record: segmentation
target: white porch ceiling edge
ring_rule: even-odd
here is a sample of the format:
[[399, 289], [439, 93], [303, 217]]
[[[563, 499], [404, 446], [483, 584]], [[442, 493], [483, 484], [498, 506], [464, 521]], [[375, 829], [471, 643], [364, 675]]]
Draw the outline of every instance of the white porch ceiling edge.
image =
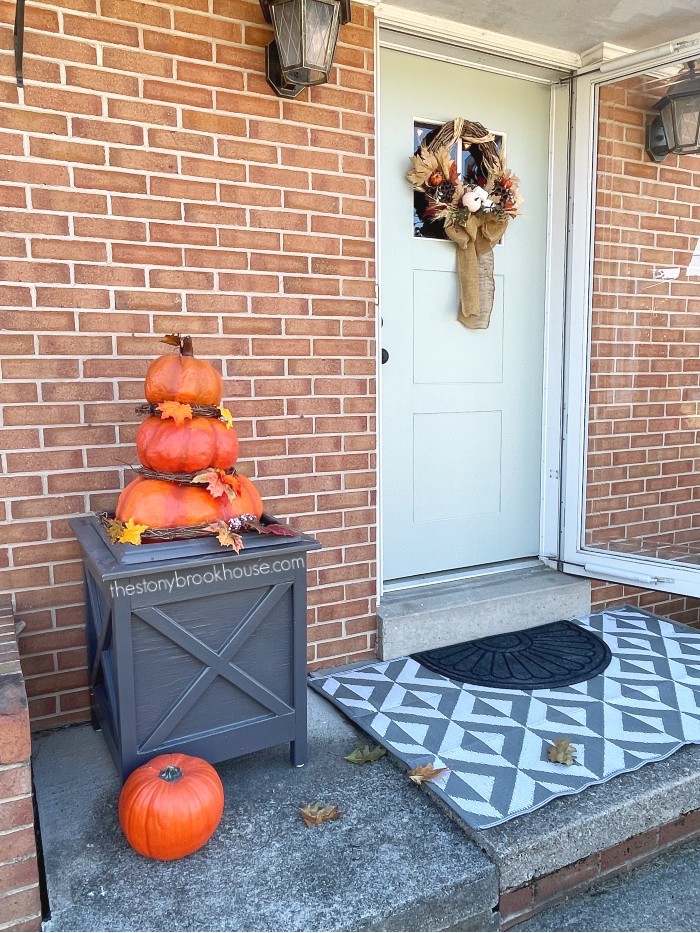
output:
[[363, 5], [372, 7], [380, 25], [393, 30], [440, 41], [505, 57], [569, 71], [578, 70], [582, 64], [582, 56], [577, 53], [560, 49], [447, 20], [427, 14], [407, 10], [379, 0], [355, 0]]

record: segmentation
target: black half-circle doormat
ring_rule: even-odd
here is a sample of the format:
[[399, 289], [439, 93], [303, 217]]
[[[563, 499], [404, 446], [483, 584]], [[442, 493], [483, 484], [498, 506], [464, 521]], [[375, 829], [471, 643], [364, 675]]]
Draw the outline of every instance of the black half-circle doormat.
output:
[[533, 628], [484, 638], [411, 655], [420, 664], [434, 672], [459, 682], [497, 689], [515, 689], [528, 690], [561, 688], [588, 680], [603, 672], [611, 662], [612, 656], [607, 644], [596, 634], [571, 622], [562, 620]]

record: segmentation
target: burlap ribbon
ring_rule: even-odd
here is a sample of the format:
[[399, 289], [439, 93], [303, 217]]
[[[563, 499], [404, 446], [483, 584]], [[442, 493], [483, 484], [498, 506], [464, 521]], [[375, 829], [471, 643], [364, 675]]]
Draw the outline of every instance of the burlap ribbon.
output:
[[458, 320], [466, 327], [472, 329], [488, 329], [493, 305], [495, 286], [493, 272], [494, 265], [493, 248], [501, 239], [507, 227], [508, 219], [494, 215], [479, 216], [472, 214], [465, 225], [445, 225], [446, 235], [457, 245], [457, 271], [460, 288], [461, 305]]

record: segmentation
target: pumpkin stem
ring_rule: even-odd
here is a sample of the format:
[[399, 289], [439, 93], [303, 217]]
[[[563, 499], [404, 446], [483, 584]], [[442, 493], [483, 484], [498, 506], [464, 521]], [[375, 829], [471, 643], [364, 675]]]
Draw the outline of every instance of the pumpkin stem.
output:
[[184, 356], [194, 357], [193, 349], [192, 337], [184, 335], [180, 337], [180, 354]]
[[158, 777], [167, 782], [174, 782], [180, 779], [183, 775], [182, 769], [174, 765], [170, 765], [159, 772]]

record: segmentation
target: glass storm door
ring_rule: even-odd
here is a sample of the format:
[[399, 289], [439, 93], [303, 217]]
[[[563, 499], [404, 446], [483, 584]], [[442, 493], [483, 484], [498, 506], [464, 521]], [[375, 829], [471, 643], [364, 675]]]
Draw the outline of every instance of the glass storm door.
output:
[[657, 163], [646, 153], [646, 129], [656, 113], [655, 104], [688, 76], [688, 63], [700, 55], [700, 40], [691, 38], [640, 65], [640, 54], [606, 63], [599, 72], [578, 79], [574, 122], [576, 137], [570, 270], [571, 287], [567, 344], [567, 427], [564, 454], [564, 523], [561, 546], [565, 569], [591, 576], [684, 595], [700, 596], [700, 166], [700, 154], [669, 155]]

